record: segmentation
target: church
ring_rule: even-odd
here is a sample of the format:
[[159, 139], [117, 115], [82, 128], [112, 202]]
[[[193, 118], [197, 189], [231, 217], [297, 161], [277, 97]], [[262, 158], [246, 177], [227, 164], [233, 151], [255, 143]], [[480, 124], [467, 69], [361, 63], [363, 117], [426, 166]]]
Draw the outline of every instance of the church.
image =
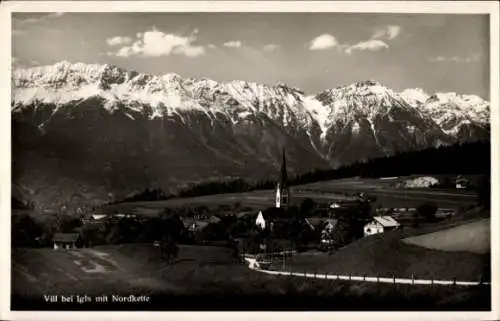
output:
[[290, 205], [290, 191], [287, 180], [287, 174], [286, 159], [285, 150], [283, 149], [282, 155], [282, 159], [280, 175], [276, 186], [275, 195], [275, 206], [271, 207], [259, 212], [256, 219], [255, 224], [263, 230], [267, 228], [272, 230], [274, 225], [280, 221], [287, 221], [289, 218], [287, 214], [287, 210]]
[[276, 190], [275, 199], [275, 207], [280, 208], [282, 207], [287, 208], [290, 203], [290, 192], [287, 180], [287, 175], [286, 160], [285, 151], [283, 148], [281, 169], [279, 183], [278, 181]]

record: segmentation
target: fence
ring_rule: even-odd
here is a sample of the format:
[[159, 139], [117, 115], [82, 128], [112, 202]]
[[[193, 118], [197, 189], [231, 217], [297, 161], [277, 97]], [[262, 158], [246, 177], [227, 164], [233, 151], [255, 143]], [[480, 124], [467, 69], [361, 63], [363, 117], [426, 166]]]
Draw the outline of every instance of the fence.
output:
[[303, 273], [287, 271], [275, 271], [261, 268], [257, 260], [246, 256], [245, 259], [249, 264], [250, 269], [263, 273], [274, 275], [303, 277], [308, 278], [330, 280], [336, 280], [353, 281], [366, 282], [381, 283], [398, 284], [421, 285], [449, 285], [468, 286], [489, 285], [491, 282], [475, 281], [477, 282], [469, 281], [445, 280], [436, 280], [416, 279], [412, 277], [411, 279], [403, 278], [396, 278], [395, 276], [391, 278], [385, 277], [372, 277], [364, 275], [365, 276], [341, 275], [336, 275], [325, 273], [311, 273], [303, 272]]

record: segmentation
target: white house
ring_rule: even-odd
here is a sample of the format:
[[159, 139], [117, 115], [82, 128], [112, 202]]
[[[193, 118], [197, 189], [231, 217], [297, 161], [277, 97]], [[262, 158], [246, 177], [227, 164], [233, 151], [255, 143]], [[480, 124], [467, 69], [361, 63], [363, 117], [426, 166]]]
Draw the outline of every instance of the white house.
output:
[[375, 216], [371, 222], [367, 223], [364, 227], [364, 236], [367, 236], [380, 233], [383, 233], [388, 230], [391, 230], [399, 228], [400, 224], [400, 223], [396, 221], [393, 217], [389, 216]]
[[266, 225], [266, 223], [262, 213], [262, 211], [259, 211], [258, 215], [256, 219], [255, 224], [261, 228], [261, 229], [265, 229]]

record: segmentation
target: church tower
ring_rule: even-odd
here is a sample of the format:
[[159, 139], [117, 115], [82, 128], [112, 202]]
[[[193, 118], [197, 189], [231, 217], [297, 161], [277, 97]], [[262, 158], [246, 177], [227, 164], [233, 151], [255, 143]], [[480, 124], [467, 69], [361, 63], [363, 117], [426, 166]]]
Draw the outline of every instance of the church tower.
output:
[[289, 206], [290, 200], [290, 193], [287, 180], [286, 158], [285, 154], [285, 150], [283, 148], [282, 161], [281, 170], [279, 182], [278, 182], [276, 190], [276, 208], [278, 208], [282, 207], [286, 208]]

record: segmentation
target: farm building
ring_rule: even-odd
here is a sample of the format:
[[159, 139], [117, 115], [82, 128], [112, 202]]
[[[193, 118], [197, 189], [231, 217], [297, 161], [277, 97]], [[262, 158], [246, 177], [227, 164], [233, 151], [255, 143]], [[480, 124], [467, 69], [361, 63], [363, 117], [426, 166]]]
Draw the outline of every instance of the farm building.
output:
[[80, 239], [80, 235], [77, 233], [56, 233], [53, 237], [52, 239], [53, 243], [53, 248], [56, 249], [61, 249], [59, 248], [68, 249], [72, 249], [77, 247], [77, 243], [78, 243]]
[[382, 233], [386, 232], [387, 230], [391, 230], [399, 228], [400, 224], [400, 223], [390, 216], [377, 216], [373, 217], [372, 221], [368, 223], [364, 226], [364, 235], [367, 236], [375, 234]]

